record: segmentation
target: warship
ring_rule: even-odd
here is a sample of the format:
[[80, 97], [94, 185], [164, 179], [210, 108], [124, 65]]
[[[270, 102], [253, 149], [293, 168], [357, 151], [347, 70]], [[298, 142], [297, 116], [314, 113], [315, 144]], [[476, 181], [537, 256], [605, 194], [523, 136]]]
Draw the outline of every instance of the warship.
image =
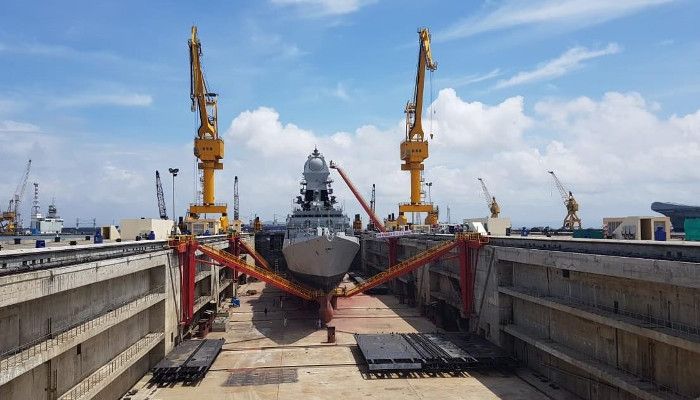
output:
[[335, 289], [347, 272], [360, 247], [358, 238], [353, 236], [349, 218], [344, 214], [342, 209], [336, 206], [337, 202], [329, 178], [329, 168], [322, 154], [315, 148], [305, 162], [301, 184], [300, 195], [296, 197], [295, 206], [292, 212], [287, 218], [286, 231], [282, 250], [289, 270], [296, 279], [311, 287], [328, 293]]

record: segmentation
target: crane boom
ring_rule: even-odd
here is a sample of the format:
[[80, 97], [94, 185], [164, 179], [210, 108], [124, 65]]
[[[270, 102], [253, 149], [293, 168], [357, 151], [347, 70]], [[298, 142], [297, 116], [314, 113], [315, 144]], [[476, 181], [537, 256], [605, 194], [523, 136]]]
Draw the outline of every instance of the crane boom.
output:
[[568, 199], [567, 191], [560, 180], [559, 179], [554, 172], [555, 171], [548, 171], [548, 172], [553, 178], [556, 186], [565, 205]]
[[485, 184], [484, 180], [481, 178], [477, 178], [481, 185], [483, 194], [485, 198], [487, 205], [489, 208], [491, 204], [491, 200], [492, 196], [487, 187]]
[[418, 65], [412, 101], [407, 103], [405, 111], [407, 115], [407, 119], [406, 140], [413, 141], [424, 141], [424, 133], [422, 125], [422, 115], [425, 80], [425, 73], [426, 69], [432, 71], [437, 70], [437, 64], [433, 59], [430, 44], [431, 37], [428, 28], [422, 28], [418, 30], [419, 36], [419, 44]]
[[487, 187], [484, 180], [481, 178], [477, 178], [481, 184], [482, 190], [486, 200], [487, 206], [491, 214], [491, 218], [498, 218], [500, 212], [500, 208], [496, 200], [495, 196], [492, 196]]
[[156, 170], [156, 185], [157, 199], [160, 217], [163, 221], [168, 219], [166, 208], [164, 195], [160, 176], [159, 171]]
[[201, 139], [218, 139], [217, 110], [217, 94], [209, 92], [206, 83], [201, 63], [201, 57], [202, 53], [201, 44], [197, 35], [197, 27], [193, 26], [189, 42], [191, 75], [190, 76], [190, 87], [191, 91], [190, 95], [192, 103], [192, 111], [198, 113], [200, 121], [200, 125], [198, 129], [198, 137]]
[[14, 205], [15, 221], [15, 234], [17, 230], [22, 228], [22, 223], [21, 210], [20, 206], [25, 194], [27, 184], [31, 168], [32, 159], [29, 159], [24, 172], [17, 189], [15, 193]]

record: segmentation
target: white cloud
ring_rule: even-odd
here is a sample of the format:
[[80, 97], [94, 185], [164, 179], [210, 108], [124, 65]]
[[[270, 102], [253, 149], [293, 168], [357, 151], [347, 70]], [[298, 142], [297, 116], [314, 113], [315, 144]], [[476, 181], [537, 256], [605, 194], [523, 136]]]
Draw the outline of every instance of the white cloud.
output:
[[590, 50], [584, 47], [575, 47], [568, 50], [558, 57], [540, 65], [535, 70], [520, 72], [510, 78], [504, 80], [500, 80], [495, 86], [495, 88], [503, 88], [555, 78], [566, 74], [571, 71], [580, 67], [583, 61], [617, 53], [620, 52], [620, 47], [615, 43], [610, 43], [605, 48], [598, 50]]
[[40, 128], [34, 124], [23, 122], [19, 122], [11, 120], [2, 120], [0, 123], [0, 133], [32, 133], [39, 132]]
[[649, 8], [672, 2], [676, 0], [539, 0], [532, 1], [513, 0], [507, 0], [489, 12], [465, 19], [457, 23], [448, 29], [435, 35], [436, 40], [446, 40], [472, 36], [486, 32], [532, 25], [555, 25], [569, 29], [575, 29], [612, 20]]
[[152, 105], [153, 99], [150, 95], [136, 93], [117, 93], [113, 94], [80, 94], [58, 97], [49, 101], [49, 105], [55, 107], [81, 107], [104, 106], [139, 107], [146, 107]]
[[282, 6], [293, 6], [299, 8], [307, 16], [339, 15], [348, 14], [358, 11], [359, 9], [368, 4], [372, 3], [377, 0], [271, 0], [271, 3]]
[[[546, 170], [554, 169], [567, 186], [573, 190], [582, 206], [581, 213], [586, 226], [599, 226], [604, 216], [617, 215], [649, 214], [651, 201], [668, 200], [691, 203], [699, 196], [693, 185], [700, 177], [700, 171], [693, 166], [700, 155], [700, 113], [662, 118], [657, 115], [657, 106], [635, 93], [608, 93], [599, 100], [584, 97], [563, 101], [548, 101], [535, 104], [533, 113], [526, 113], [523, 97], [511, 97], [496, 105], [465, 101], [451, 89], [441, 90], [435, 104], [435, 139], [431, 142], [430, 157], [426, 162], [425, 180], [433, 182], [432, 197], [443, 209], [450, 204], [452, 219], [485, 215], [486, 211], [476, 176], [485, 177], [505, 212], [517, 224], [558, 226], [565, 210]], [[396, 211], [396, 204], [408, 196], [408, 173], [399, 169], [398, 146], [404, 135], [402, 120], [386, 131], [367, 125], [353, 131], [324, 136], [280, 120], [280, 115], [270, 107], [240, 113], [227, 132], [228, 143], [237, 143], [233, 162], [224, 173], [226, 183], [236, 174], [240, 176], [245, 209], [269, 219], [272, 213], [285, 214], [290, 210], [291, 199], [297, 191], [303, 163], [314, 146], [344, 167], [360, 190], [368, 196], [372, 182], [378, 186], [378, 212], [382, 215]], [[344, 201], [349, 214], [362, 212], [342, 181], [334, 174], [336, 195]], [[429, 129], [429, 118], [423, 118], [424, 129]]]
[[[585, 226], [599, 226], [604, 216], [650, 214], [649, 203], [659, 200], [695, 203], [699, 195], [696, 183], [700, 178], [700, 169], [695, 167], [700, 156], [700, 110], [686, 115], [660, 116], [658, 106], [636, 93], [609, 92], [600, 98], [585, 97], [537, 102], [526, 112], [526, 98], [512, 97], [494, 105], [464, 100], [452, 89], [441, 90], [435, 102], [434, 135], [425, 169], [425, 180], [432, 182], [432, 198], [443, 210], [449, 204], [453, 221], [467, 217], [484, 216], [487, 212], [476, 177], [484, 177], [506, 215], [517, 225], [560, 225], [565, 210], [546, 170], [553, 169], [578, 198]], [[400, 170], [399, 144], [404, 137], [404, 122], [400, 120], [384, 130], [368, 124], [353, 131], [322, 135], [289, 122], [272, 108], [262, 107], [237, 114], [223, 136], [227, 146], [223, 170], [217, 173], [217, 201], [232, 203], [234, 174], [240, 177], [241, 211], [244, 220], [256, 214], [269, 221], [274, 216], [283, 221], [298, 190], [303, 164], [314, 146], [345, 169], [362, 192], [368, 197], [372, 183], [377, 185], [378, 214], [396, 213], [397, 203], [408, 198], [409, 174]], [[176, 185], [177, 208], [180, 215], [192, 197], [193, 170], [191, 142], [185, 138], [179, 144], [141, 144], [137, 147], [127, 142], [96, 143], [73, 135], [40, 135], [0, 135], [0, 169], [11, 177], [18, 177], [27, 158], [33, 158], [32, 180], [39, 182], [43, 208], [50, 197], [55, 196], [61, 214], [69, 221], [97, 217], [99, 225], [126, 217], [157, 216], [153, 170], [180, 167]], [[349, 214], [363, 213], [336, 172], [332, 172], [336, 194]], [[11, 193], [15, 184], [15, 178], [0, 181], [0, 193]], [[170, 214], [170, 179], [163, 180]], [[424, 118], [424, 128], [429, 129], [429, 118]]]
[[441, 86], [456, 88], [473, 84], [493, 79], [501, 75], [500, 69], [496, 68], [484, 74], [474, 74], [466, 76], [455, 78], [451, 78], [439, 79], [438, 81]]
[[49, 57], [67, 58], [90, 59], [98, 61], [123, 61], [122, 58], [112, 53], [104, 51], [85, 51], [62, 45], [57, 45], [32, 42], [33, 43], [18, 42], [11, 45], [0, 43], [0, 52], [5, 52], [17, 54], [36, 56]]
[[266, 33], [261, 31], [256, 27], [254, 27], [255, 32], [251, 36], [251, 42], [255, 51], [267, 56], [272, 56], [282, 58], [294, 58], [308, 54], [302, 50], [295, 44], [284, 41], [281, 35]]

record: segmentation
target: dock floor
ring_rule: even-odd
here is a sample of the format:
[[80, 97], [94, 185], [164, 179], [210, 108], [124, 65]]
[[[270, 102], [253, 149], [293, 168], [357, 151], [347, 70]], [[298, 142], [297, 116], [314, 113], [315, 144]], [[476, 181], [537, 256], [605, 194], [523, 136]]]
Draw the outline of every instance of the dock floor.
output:
[[133, 388], [137, 393], [123, 396], [132, 400], [209, 399], [354, 399], [367, 398], [407, 400], [418, 399], [551, 399], [516, 374], [497, 371], [463, 374], [459, 376], [377, 378], [367, 374], [353, 336], [354, 333], [386, 333], [437, 332], [436, 327], [415, 308], [400, 303], [391, 295], [368, 296], [364, 295], [340, 299], [331, 325], [336, 326], [336, 343], [328, 345], [325, 328], [318, 329], [315, 309], [306, 310], [301, 303], [260, 282], [255, 282], [239, 288], [239, 294], [253, 288], [258, 294], [241, 296], [241, 307], [231, 308], [228, 332], [214, 332], [207, 335], [209, 339], [224, 338], [226, 341], [221, 352], [204, 379], [194, 386], [187, 386], [179, 383], [172, 386], [162, 387], [149, 383], [150, 373], [143, 377]]

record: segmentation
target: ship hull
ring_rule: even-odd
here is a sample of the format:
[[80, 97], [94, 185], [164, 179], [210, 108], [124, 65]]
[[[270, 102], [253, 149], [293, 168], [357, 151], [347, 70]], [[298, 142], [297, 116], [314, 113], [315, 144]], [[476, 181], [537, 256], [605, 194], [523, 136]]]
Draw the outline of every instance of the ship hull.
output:
[[321, 235], [308, 238], [304, 240], [291, 242], [286, 239], [283, 251], [288, 267], [296, 279], [314, 288], [322, 290], [327, 293], [335, 289], [348, 271], [353, 260], [360, 247], [358, 238], [351, 236], [337, 235], [329, 239], [326, 235]]

